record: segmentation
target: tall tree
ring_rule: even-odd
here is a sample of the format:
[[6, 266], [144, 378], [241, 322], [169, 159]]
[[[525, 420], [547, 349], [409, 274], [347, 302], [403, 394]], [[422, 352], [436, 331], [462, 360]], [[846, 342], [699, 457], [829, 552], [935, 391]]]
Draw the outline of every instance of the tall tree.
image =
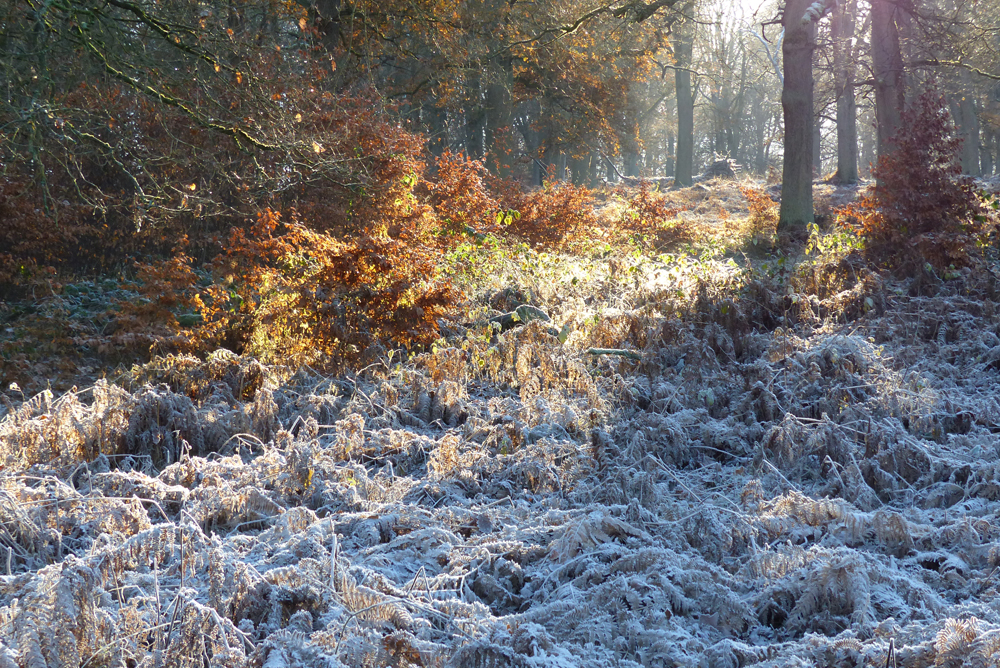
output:
[[813, 180], [813, 125], [814, 121], [813, 94], [813, 54], [816, 44], [816, 20], [823, 14], [814, 7], [823, 3], [812, 3], [808, 0], [786, 0], [782, 17], [784, 37], [782, 46], [783, 66], [782, 104], [784, 120], [784, 149], [781, 199], [778, 224], [779, 230], [803, 226], [814, 221], [812, 184]]
[[693, 0], [689, 0], [681, 7], [681, 12], [686, 18], [677, 27], [673, 45], [676, 66], [675, 77], [678, 127], [675, 166], [675, 184], [679, 186], [691, 186], [693, 179], [694, 122], [694, 98], [691, 79], [691, 72], [695, 24], [691, 17], [694, 6]]
[[871, 40], [872, 64], [876, 105], [876, 119], [878, 150], [878, 156], [885, 155], [891, 148], [891, 142], [900, 129], [902, 112], [905, 104], [905, 85], [904, 70], [897, 22], [902, 11], [898, 3], [891, 0], [871, 0]]
[[837, 147], [837, 169], [835, 178], [838, 183], [848, 184], [858, 182], [858, 156], [857, 105], [855, 95], [855, 69], [854, 38], [857, 7], [857, 0], [851, 1], [838, 4], [834, 11], [831, 28], [834, 53], [834, 68], [836, 103]]

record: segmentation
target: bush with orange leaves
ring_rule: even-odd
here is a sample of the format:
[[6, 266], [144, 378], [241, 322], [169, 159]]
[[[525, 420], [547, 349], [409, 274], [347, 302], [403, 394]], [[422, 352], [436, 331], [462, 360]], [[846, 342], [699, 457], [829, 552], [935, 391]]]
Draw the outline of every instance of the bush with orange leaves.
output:
[[657, 249], [680, 243], [689, 243], [694, 240], [693, 234], [688, 226], [678, 219], [678, 215], [682, 209], [670, 204], [665, 196], [651, 187], [648, 181], [642, 180], [637, 189], [618, 189], [623, 203], [615, 228], [620, 239], [628, 238], [634, 241], [640, 241], [652, 248]]
[[864, 240], [868, 257], [879, 264], [892, 264], [905, 273], [915, 273], [927, 262], [937, 269], [967, 264], [970, 260], [969, 252], [982, 232], [983, 209], [972, 178], [962, 177], [958, 154], [962, 140], [955, 135], [946, 100], [939, 94], [928, 88], [904, 115], [902, 127], [906, 129], [895, 138], [893, 150], [882, 156], [872, 171], [877, 180], [870, 192], [856, 202], [836, 211], [841, 222], [852, 226]]
[[264, 362], [290, 365], [313, 364], [334, 367], [357, 359], [359, 353], [377, 350], [380, 346], [425, 344], [437, 337], [437, 320], [456, 297], [448, 281], [435, 279], [434, 257], [430, 247], [390, 238], [386, 235], [364, 235], [344, 240], [311, 229], [292, 214], [286, 220], [276, 211], [265, 210], [249, 231], [233, 230], [226, 255], [215, 263], [219, 280], [204, 293], [202, 313], [206, 321], [198, 336], [255, 355]]
[[739, 190], [747, 201], [749, 213], [744, 234], [748, 237], [749, 241], [755, 246], [764, 241], [771, 238], [776, 232], [779, 214], [779, 204], [763, 188], [747, 185], [740, 185]]
[[433, 209], [443, 234], [480, 233], [496, 230], [496, 215], [501, 209], [501, 204], [491, 186], [490, 175], [482, 160], [469, 159], [461, 154], [445, 151], [435, 162], [435, 176], [424, 185], [428, 193], [427, 201]]
[[447, 151], [436, 160], [434, 175], [418, 190], [426, 193], [425, 201], [431, 208], [444, 238], [458, 234], [493, 234], [551, 248], [558, 248], [575, 239], [579, 231], [594, 225], [595, 217], [592, 194], [588, 189], [567, 184], [546, 182], [541, 189], [526, 191], [520, 182], [491, 176], [482, 160], [475, 160]]
[[566, 183], [555, 184], [547, 182], [540, 190], [524, 191], [517, 183], [508, 183], [501, 187], [504, 208], [517, 214], [505, 218], [506, 225], [504, 233], [537, 246], [560, 248], [577, 240], [581, 231], [593, 225], [595, 220], [593, 197], [588, 189]]

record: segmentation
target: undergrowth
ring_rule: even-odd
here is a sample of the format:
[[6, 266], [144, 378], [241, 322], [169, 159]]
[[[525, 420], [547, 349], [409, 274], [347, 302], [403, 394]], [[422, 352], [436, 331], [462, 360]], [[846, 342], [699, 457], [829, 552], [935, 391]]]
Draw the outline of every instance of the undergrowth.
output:
[[[993, 573], [997, 565], [995, 437], [1000, 411], [993, 392], [1000, 366], [1000, 323], [988, 276], [964, 272], [927, 294], [873, 270], [847, 238], [813, 228], [809, 258], [769, 255], [747, 265], [724, 238], [650, 251], [643, 240], [591, 243], [586, 253], [547, 248], [499, 233], [459, 234], [434, 266], [464, 298], [427, 348], [383, 355], [360, 369], [328, 374], [219, 350], [205, 357], [175, 352], [135, 366], [115, 384], [103, 380], [72, 392], [0, 395], [0, 556], [10, 575], [0, 575], [0, 661], [18, 665], [183, 665], [190, 656], [211, 666], [597, 666], [651, 663], [700, 666], [884, 665], [890, 641], [910, 665], [993, 665], [1000, 643]], [[267, 262], [280, 289], [258, 291], [259, 299], [296, 299], [300, 285], [321, 283], [316, 249], [343, 252], [292, 219], [270, 215], [231, 249]], [[65, 284], [39, 304], [97, 310], [117, 285]], [[215, 275], [180, 270], [141, 279], [152, 284], [215, 285]], [[529, 304], [549, 317], [504, 329], [490, 320]], [[190, 303], [157, 303], [136, 284], [113, 299], [146, 299], [188, 323]], [[605, 214], [618, 217], [621, 205], [612, 199]]]

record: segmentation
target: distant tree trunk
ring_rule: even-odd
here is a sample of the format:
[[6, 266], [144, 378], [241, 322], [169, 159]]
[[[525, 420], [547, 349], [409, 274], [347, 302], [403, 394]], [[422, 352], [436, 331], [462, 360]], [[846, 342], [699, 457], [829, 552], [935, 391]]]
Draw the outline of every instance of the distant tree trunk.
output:
[[852, 45], [855, 27], [857, 1], [853, 0], [846, 4], [838, 4], [832, 22], [832, 39], [834, 44], [837, 133], [837, 169], [835, 179], [838, 183], [847, 184], [858, 182], [858, 155], [857, 110], [855, 94], [855, 64], [853, 60]]
[[875, 128], [874, 109], [869, 106], [863, 111], [863, 122], [859, 123], [859, 127], [863, 130], [859, 133], [860, 154], [859, 163], [859, 172], [867, 178], [871, 176], [871, 168], [877, 159], [877, 132]]
[[428, 148], [432, 155], [439, 157], [443, 154], [448, 145], [446, 125], [446, 112], [430, 103], [431, 104], [425, 104], [422, 110], [422, 122], [428, 129]]
[[729, 157], [735, 160], [739, 158], [745, 144], [744, 135], [746, 114], [748, 78], [750, 69], [748, 52], [744, 50], [741, 63], [740, 82], [730, 111], [727, 115], [725, 127], [727, 142], [727, 153]]
[[588, 169], [590, 177], [590, 187], [595, 188], [601, 184], [600, 171], [599, 167], [600, 165], [600, 155], [597, 153], [592, 153], [590, 159]]
[[905, 82], [898, 30], [896, 20], [900, 10], [895, 2], [888, 0], [871, 0], [871, 44], [876, 106], [876, 119], [878, 150], [879, 157], [888, 153], [891, 149], [891, 144], [901, 125], [901, 116], [905, 103]]
[[526, 153], [530, 160], [531, 185], [541, 185], [545, 176], [545, 165], [541, 162], [544, 158], [543, 145], [545, 138], [545, 127], [541, 124], [542, 110], [540, 102], [536, 99], [530, 99], [519, 105], [517, 127], [523, 137]]
[[470, 79], [467, 90], [466, 123], [466, 136], [465, 145], [468, 156], [477, 159], [483, 158], [485, 153], [485, 138], [484, 134], [486, 117], [486, 112], [481, 101], [481, 77], [476, 73]]
[[675, 162], [675, 157], [674, 153], [675, 147], [675, 138], [672, 131], [668, 131], [667, 138], [666, 154], [664, 164], [664, 176], [669, 177], [674, 176]]
[[490, 168], [498, 175], [505, 178], [511, 175], [512, 167], [510, 151], [512, 147], [505, 144], [502, 140], [510, 137], [510, 126], [512, 114], [511, 103], [511, 91], [513, 84], [512, 58], [507, 57], [494, 64], [491, 79], [486, 90], [486, 109], [487, 119], [485, 142], [485, 148], [488, 155]]
[[782, 94], [782, 104], [784, 119], [784, 147], [782, 189], [778, 228], [782, 231], [792, 227], [802, 227], [814, 221], [812, 186], [813, 178], [813, 131], [814, 117], [812, 64], [816, 30], [814, 21], [803, 19], [810, 0], [787, 0], [783, 17], [785, 36], [782, 46], [784, 80]]
[[540, 132], [539, 159], [536, 163], [539, 167], [538, 179], [535, 185], [544, 185], [545, 181], [549, 178], [549, 174], [557, 167], [557, 163], [559, 156], [559, 152], [555, 145], [556, 138], [550, 121], [545, 121]]
[[606, 177], [607, 182], [612, 183], [617, 181], [617, 177], [614, 166], [609, 158], [605, 157], [604, 160], [604, 165]]
[[328, 52], [332, 55], [340, 44], [342, 36], [342, 26], [340, 18], [341, 0], [313, 0], [309, 10], [311, 20], [319, 32], [321, 41]]
[[569, 159], [569, 168], [571, 172], [571, 181], [573, 185], [582, 186], [588, 184], [589, 176], [587, 172], [587, 164], [589, 161], [587, 157], [576, 157], [575, 155]]
[[961, 161], [963, 174], [973, 176], [981, 176], [980, 153], [980, 125], [975, 100], [971, 92], [972, 88], [971, 77], [967, 70], [962, 70], [961, 76], [964, 92], [958, 100], [959, 115], [956, 119], [959, 127], [959, 132], [962, 139]]
[[766, 139], [768, 120], [768, 113], [765, 108], [761, 94], [755, 90], [750, 106], [753, 121], [752, 144], [752, 159], [750, 154], [751, 146], [747, 148], [748, 156], [753, 165], [753, 171], [757, 174], [764, 174], [767, 170]]
[[657, 161], [660, 144], [660, 139], [657, 137], [647, 144], [645, 154], [644, 174], [647, 176], [652, 177], [656, 176], [657, 166]]
[[557, 181], [565, 181], [566, 179], [567, 157], [565, 152], [559, 149], [554, 149], [553, 159], [551, 161], [555, 166], [555, 170], [554, 179]]
[[[694, 110], [694, 102], [690, 69], [692, 64], [694, 23], [690, 21], [684, 21], [678, 29], [674, 44], [674, 50], [677, 68], [675, 74], [678, 125], [675, 173], [675, 186], [690, 186], [693, 181]], [[686, 2], [681, 9], [682, 14], [689, 15], [693, 8], [693, 2]]]
[[631, 177], [639, 177], [639, 164], [640, 162], [638, 153], [634, 150], [630, 150], [625, 153], [624, 160], [624, 175]]
[[989, 177], [993, 175], [995, 162], [995, 157], [1000, 157], [995, 154], [993, 148], [994, 141], [998, 138], [998, 134], [990, 128], [986, 128], [983, 133], [983, 138], [981, 150], [981, 168], [983, 177]]

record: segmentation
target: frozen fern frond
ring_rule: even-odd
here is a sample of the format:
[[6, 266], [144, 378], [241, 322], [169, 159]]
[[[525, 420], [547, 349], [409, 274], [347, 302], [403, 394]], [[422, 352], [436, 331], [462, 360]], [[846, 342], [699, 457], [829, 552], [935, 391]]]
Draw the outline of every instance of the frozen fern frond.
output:
[[1000, 642], [998, 642], [998, 632], [994, 630], [988, 634], [982, 634], [982, 622], [974, 616], [966, 619], [948, 618], [937, 635], [934, 642], [935, 656], [934, 666], [944, 668], [961, 668], [965, 666], [976, 666], [991, 667], [1000, 665], [1000, 659], [996, 652]]
[[583, 552], [601, 544], [609, 542], [616, 538], [626, 539], [630, 537], [639, 538], [648, 537], [648, 535], [624, 521], [608, 515], [602, 510], [596, 510], [571, 522], [565, 529], [561, 537], [552, 543], [549, 553], [551, 558], [563, 563]]
[[413, 621], [402, 602], [364, 585], [359, 585], [351, 574], [344, 573], [337, 584], [337, 590], [346, 608], [354, 615], [363, 620], [372, 621], [385, 621], [389, 622], [399, 629], [408, 629], [412, 627]]

